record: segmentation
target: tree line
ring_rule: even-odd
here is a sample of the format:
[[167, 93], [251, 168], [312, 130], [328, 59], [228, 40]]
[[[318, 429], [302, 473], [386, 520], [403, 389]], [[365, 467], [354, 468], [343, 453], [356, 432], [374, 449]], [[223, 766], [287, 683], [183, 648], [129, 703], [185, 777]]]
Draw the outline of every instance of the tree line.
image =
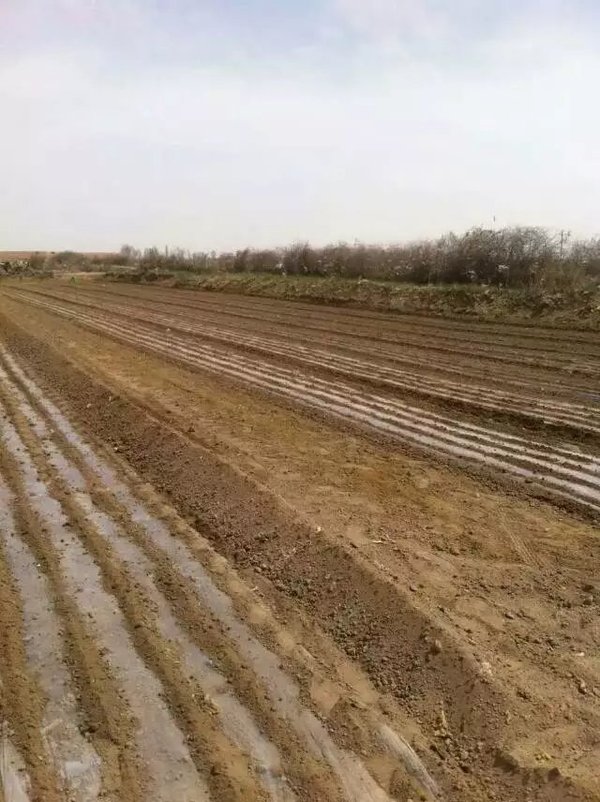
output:
[[264, 249], [247, 248], [230, 252], [197, 252], [152, 248], [141, 251], [129, 245], [123, 245], [115, 261], [123, 265], [134, 265], [143, 271], [170, 271], [260, 273], [287, 275], [326, 276], [406, 282], [420, 284], [443, 283], [473, 283], [520, 288], [550, 285], [566, 289], [587, 283], [596, 284], [600, 281], [600, 237], [587, 240], [573, 240], [567, 233], [554, 234], [545, 229], [536, 227], [509, 227], [500, 229], [473, 228], [461, 235], [451, 233], [435, 239], [392, 245], [376, 245], [339, 243], [316, 248], [307, 243], [295, 243], [284, 248]]
[[572, 238], [565, 232], [555, 234], [543, 228], [515, 226], [498, 229], [473, 228], [462, 234], [449, 233], [436, 239], [414, 241], [402, 244], [380, 245], [337, 243], [318, 248], [300, 241], [286, 247], [267, 249], [247, 248], [229, 252], [193, 252], [180, 249], [159, 249], [155, 247], [140, 250], [130, 245], [123, 245], [118, 254], [101, 254], [88, 256], [71, 251], [32, 254], [27, 262], [0, 264], [0, 275], [78, 270], [103, 270], [112, 265], [127, 266], [147, 275], [183, 271], [195, 273], [255, 273], [295, 276], [316, 276], [429, 284], [475, 284], [547, 291], [579, 291], [587, 287], [596, 289], [600, 283], [600, 237], [585, 240]]

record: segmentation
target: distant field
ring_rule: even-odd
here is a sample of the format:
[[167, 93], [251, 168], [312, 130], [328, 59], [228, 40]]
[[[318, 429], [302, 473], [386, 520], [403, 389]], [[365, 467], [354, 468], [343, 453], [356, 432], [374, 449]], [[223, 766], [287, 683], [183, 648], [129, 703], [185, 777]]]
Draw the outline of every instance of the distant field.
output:
[[466, 318], [474, 320], [577, 328], [595, 330], [600, 329], [600, 288], [573, 293], [543, 292], [521, 288], [509, 289], [476, 284], [444, 284], [418, 285], [405, 282], [377, 281], [336, 276], [286, 275], [217, 272], [209, 273], [196, 273], [189, 271], [145, 272], [120, 268], [110, 272], [110, 279], [117, 282], [162, 285], [164, 289], [172, 287], [269, 298], [282, 300], [361, 308], [377, 311], [451, 318]]

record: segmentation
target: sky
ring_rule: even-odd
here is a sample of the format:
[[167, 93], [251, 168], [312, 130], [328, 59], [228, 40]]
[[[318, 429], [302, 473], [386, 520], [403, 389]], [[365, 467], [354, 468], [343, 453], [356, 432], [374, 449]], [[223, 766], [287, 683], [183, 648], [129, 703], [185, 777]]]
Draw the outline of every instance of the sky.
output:
[[539, 225], [587, 236], [600, 235], [600, 4], [595, 0], [217, 0], [0, 0], [0, 250], [115, 250], [125, 243], [216, 250], [281, 245], [293, 242], [398, 242], [465, 230], [472, 226]]

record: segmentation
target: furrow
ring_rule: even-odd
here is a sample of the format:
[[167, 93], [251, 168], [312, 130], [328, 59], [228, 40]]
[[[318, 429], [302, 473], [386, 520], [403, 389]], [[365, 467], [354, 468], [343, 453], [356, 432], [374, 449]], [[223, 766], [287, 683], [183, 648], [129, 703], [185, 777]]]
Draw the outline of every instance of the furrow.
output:
[[[597, 513], [600, 499], [598, 473], [594, 458], [576, 455], [578, 460], [588, 459], [593, 465], [590, 473], [562, 466], [564, 449], [548, 449], [543, 456], [526, 445], [516, 458], [511, 451], [513, 438], [487, 429], [487, 436], [496, 438], [496, 445], [487, 446], [469, 439], [477, 428], [448, 420], [438, 427], [441, 417], [421, 412], [409, 413], [410, 408], [403, 404], [400, 415], [395, 410], [390, 421], [387, 409], [381, 409], [375, 395], [358, 393], [353, 387], [336, 384], [345, 391], [344, 398], [336, 399], [335, 385], [313, 377], [302, 387], [295, 372], [256, 363], [243, 358], [205, 352], [181, 343], [171, 336], [162, 344], [140, 328], [124, 325], [118, 326], [93, 316], [66, 312], [70, 317], [138, 347], [143, 345], [166, 356], [202, 366], [250, 383], [338, 417], [355, 422], [420, 447], [444, 453], [452, 457], [483, 463], [487, 466], [539, 484], [542, 489], [576, 501]], [[435, 421], [433, 430], [424, 422], [428, 420]], [[399, 403], [386, 400], [389, 407]], [[409, 414], [415, 415], [411, 420], [406, 420]], [[457, 434], [448, 433], [452, 428]], [[314, 389], [311, 385], [326, 389]]]
[[[201, 651], [180, 626], [164, 596], [158, 591], [153, 579], [154, 567], [137, 545], [125, 536], [116, 520], [98, 508], [88, 493], [87, 483], [80, 471], [53, 442], [45, 422], [28, 403], [25, 397], [0, 368], [0, 378], [8, 387], [22, 414], [31, 426], [47, 459], [63, 484], [61, 493], [80, 532], [86, 532], [86, 541], [117, 596], [132, 626], [132, 637], [167, 686], [175, 708], [185, 710], [184, 721], [196, 741], [204, 763], [212, 768], [216, 793], [228, 800], [253, 798], [259, 800], [260, 793], [249, 776], [239, 782], [248, 772], [244, 754], [248, 754], [266, 794], [276, 802], [291, 802], [295, 798], [286, 780], [278, 751], [259, 730], [251, 715], [228, 689], [226, 680], [214, 667], [210, 658]], [[221, 727], [227, 737], [240, 750], [237, 754], [214, 724], [214, 709], [218, 712]], [[162, 640], [153, 637], [141, 610], [147, 611]], [[209, 701], [203, 706], [196, 689]], [[223, 782], [231, 770], [233, 780]], [[121, 567], [116, 569], [112, 553]]]
[[[167, 591], [172, 605], [179, 596], [181, 604], [174, 606], [181, 620], [189, 626], [194, 611], [200, 608], [192, 581], [188, 580], [189, 592], [184, 591], [186, 582], [177, 570], [165, 569], [172, 564], [170, 560], [161, 560], [162, 550], [142, 534], [134, 535], [136, 528], [144, 533], [146, 521], [153, 519], [124, 486], [113, 487], [114, 475], [72, 428], [64, 416], [15, 365], [11, 371], [24, 395], [43, 413], [46, 420], [57, 427], [56, 432], [71, 456], [86, 475], [88, 487], [112, 488], [112, 493], [104, 492], [94, 500], [121, 521], [134, 502], [135, 522], [127, 526], [128, 533], [133, 536], [152, 560], [155, 580]], [[326, 798], [332, 802], [338, 797], [334, 788], [327, 784], [323, 770], [316, 765], [311, 766], [311, 757], [302, 741], [278, 714], [268, 695], [265, 700], [264, 690], [255, 695], [250, 693], [252, 708], [266, 710], [269, 730], [278, 734], [278, 742], [285, 746], [285, 763], [295, 785], [305, 788], [307, 800]], [[415, 753], [405, 741], [387, 725], [379, 721], [372, 723], [373, 743], [363, 745], [370, 752], [376, 742], [381, 744], [375, 754], [380, 754], [381, 747], [395, 759], [413, 779], [415, 785], [431, 795], [436, 785]], [[229, 681], [247, 695], [249, 687], [242, 678], [240, 685], [240, 667], [245, 673], [244, 656], [233, 661], [228, 677]], [[217, 654], [220, 661], [230, 662], [218, 639], [214, 639], [214, 627], [210, 627], [208, 641], [211, 652]], [[174, 531], [179, 534], [182, 526], [188, 536], [187, 529], [180, 520]], [[192, 532], [192, 543], [197, 545], [198, 533]], [[222, 627], [227, 640], [229, 627]], [[121, 504], [112, 496], [115, 492], [121, 500]], [[196, 638], [199, 634], [197, 629], [192, 632]]]
[[[355, 324], [362, 321], [378, 328], [382, 326], [400, 330], [417, 327], [428, 332], [432, 330], [465, 333], [471, 336], [474, 325], [482, 337], [490, 337], [494, 343], [500, 333], [511, 338], [525, 339], [535, 342], [554, 342], [557, 330], [564, 342], [586, 345], [597, 345], [594, 333], [587, 330], [569, 330], [544, 327], [529, 323], [498, 323], [473, 320], [468, 321], [408, 313], [389, 313], [353, 307], [325, 306], [307, 301], [293, 301], [257, 296], [242, 296], [238, 294], [216, 293], [192, 289], [169, 288], [168, 294], [171, 303], [185, 308], [196, 309], [224, 308], [254, 313], [255, 318], [265, 311], [276, 312], [281, 315], [302, 317], [308, 315], [326, 320], [333, 325], [340, 321]], [[140, 301], [157, 300], [157, 290], [151, 287], [110, 283], [87, 284], [84, 291], [80, 283], [75, 291], [102, 296], [106, 295]]]
[[351, 802], [375, 802], [388, 800], [387, 794], [372, 778], [360, 760], [350, 752], [337, 746], [324, 726], [315, 715], [301, 704], [299, 686], [280, 668], [280, 658], [258, 641], [251, 631], [236, 615], [231, 601], [217, 586], [186, 545], [172, 535], [163, 522], [153, 516], [116, 475], [110, 466], [100, 458], [84, 443], [61, 413], [37, 390], [38, 399], [55, 425], [77, 450], [104, 487], [110, 487], [118, 502], [127, 510], [131, 520], [143, 530], [147, 538], [194, 588], [197, 606], [208, 609], [227, 633], [228, 637], [263, 686], [274, 709], [298, 735], [304, 743], [304, 748], [318, 760], [327, 764], [337, 777], [345, 798]]
[[[417, 370], [417, 375], [435, 374], [431, 381], [438, 382], [439, 374], [459, 377], [461, 387], [467, 378], [476, 382], [508, 384], [520, 390], [527, 386], [537, 392], [542, 384], [545, 393], [564, 392], [585, 394], [586, 388], [574, 387], [572, 381], [567, 384], [557, 383], [557, 377], [553, 377], [553, 383], [549, 384], [549, 377], [545, 374], [536, 382], [524, 377], [521, 368], [516, 372], [497, 363], [491, 372], [489, 366], [478, 366], [468, 356], [464, 362], [455, 355], [452, 361], [439, 362], [431, 359], [431, 355], [419, 356], [418, 348], [415, 356], [409, 358], [406, 348], [400, 345], [395, 348], [383, 346], [374, 340], [364, 342], [351, 335], [337, 336], [333, 330], [327, 334], [327, 343], [345, 353], [371, 358], [375, 356], [395, 365]], [[42, 292], [29, 288], [28, 292], [43, 297], [64, 300], [72, 304], [79, 304], [81, 297], [87, 298], [97, 309], [99, 300], [105, 309], [106, 296], [112, 298], [115, 294], [107, 288], [102, 288], [101, 294], [96, 290], [89, 289], [67, 294], [46, 290]], [[280, 325], [275, 332], [278, 343], [291, 341], [303, 343], [313, 348], [315, 338], [301, 332], [290, 332], [288, 326]], [[120, 298], [131, 302], [143, 302], [142, 313], [146, 312], [148, 306], [164, 310], [165, 306], [173, 306], [163, 298], [148, 296], [144, 298], [118, 294]], [[203, 320], [212, 322], [216, 331], [223, 331], [223, 311], [220, 305], [215, 311], [200, 310]], [[196, 323], [199, 315], [184, 311], [176, 305], [174, 309], [165, 313], [172, 322], [179, 319]], [[260, 333], [264, 327], [260, 318], [253, 318], [251, 325], [257, 327]], [[238, 328], [233, 331], [246, 335], [253, 334], [254, 328]]]
[[[291, 379], [298, 381], [299, 373], [274, 366], [217, 351], [209, 346], [201, 348], [171, 336], [164, 344], [152, 337], [152, 330], [134, 329], [126, 325], [116, 326], [106, 320], [86, 315], [79, 315], [72, 318], [81, 324], [86, 325], [132, 344], [142, 342], [150, 349], [172, 356], [180, 355], [183, 361], [194, 364], [199, 364], [198, 360], [205, 360], [206, 367], [217, 367], [222, 371], [226, 365], [236, 368], [240, 376], [243, 369], [248, 369], [247, 377], [263, 376], [266, 381], [276, 385], [280, 384], [289, 385]], [[498, 434], [491, 430], [464, 422], [459, 423], [449, 418], [422, 410], [388, 398], [382, 398], [373, 394], [359, 394], [354, 388], [339, 382], [334, 383], [325, 381], [316, 377], [311, 377], [309, 385], [327, 390], [333, 388], [339, 391], [347, 398], [353, 394], [358, 395], [367, 406], [371, 398], [375, 403], [371, 406], [379, 406], [419, 425], [426, 421], [432, 421], [443, 430], [456, 429], [462, 437], [471, 437], [485, 440], [487, 435], [490, 442], [497, 442], [497, 437], [501, 435], [503, 446], [513, 443], [526, 444], [531, 442], [506, 433]], [[536, 452], [541, 456], [547, 456], [562, 461], [562, 457], [575, 456], [579, 462], [595, 458], [570, 449], [553, 447], [548, 453]], [[544, 443], [535, 443], [541, 449], [547, 449]], [[488, 436], [495, 433], [496, 438]]]
[[[355, 388], [339, 383], [326, 382], [316, 377], [311, 377], [311, 385], [327, 388], [337, 387], [345, 396], [352, 394], [358, 395], [365, 399], [373, 399], [386, 405], [387, 409], [394, 410], [396, 414], [405, 415], [411, 413], [415, 422], [434, 421], [447, 428], [457, 427], [462, 437], [469, 436], [471, 432], [479, 439], [486, 439], [485, 435], [494, 434], [496, 440], [501, 436], [503, 444], [517, 443], [531, 445], [531, 441], [504, 432], [500, 433], [463, 421], [458, 421], [408, 405], [404, 403], [372, 394], [359, 393]], [[207, 355], [236, 366], [244, 365], [256, 372], [261, 372], [267, 377], [298, 378], [298, 373], [270, 364], [248, 359], [238, 355], [229, 355], [208, 346], [201, 347], [170, 335], [166, 346], [171, 354], [174, 349], [185, 356], [207, 357]], [[76, 320], [104, 330], [121, 339], [126, 339], [126, 332], [130, 332], [132, 338], [140, 339], [155, 350], [159, 347], [152, 330], [133, 329], [126, 324], [117, 326], [100, 317], [94, 317], [87, 315], [77, 315]], [[540, 449], [546, 449], [548, 457], [556, 454], [567, 457], [575, 456], [579, 462], [594, 458], [577, 451], [554, 446], [550, 447], [543, 443], [533, 443]], [[541, 450], [535, 455], [542, 456]], [[52, 311], [63, 311], [58, 308]]]
[[[558, 337], [562, 351], [567, 350], [572, 357], [573, 350], [593, 346], [597, 348], [597, 335], [591, 332], [586, 336], [580, 333], [574, 335], [563, 329], [539, 330], [537, 326], [519, 326], [515, 330], [506, 324], [501, 324], [497, 327], [479, 324], [475, 321], [460, 325], [455, 321], [418, 316], [369, 314], [340, 308], [324, 310], [312, 304], [288, 303], [282, 300], [266, 300], [267, 311], [272, 311], [275, 306], [284, 311], [276, 324], [265, 321], [259, 298], [246, 296], [241, 302], [232, 305], [246, 314], [250, 309], [253, 313], [245, 325], [240, 318], [234, 321], [237, 329], [265, 331], [273, 328], [280, 339], [307, 337], [301, 332], [289, 332], [289, 319], [298, 318], [303, 321], [323, 311], [327, 311], [329, 326], [326, 334], [328, 341], [361, 352], [386, 354], [401, 361], [408, 348], [400, 342], [383, 345], [379, 339], [382, 328], [391, 327], [393, 331], [417, 333], [421, 339], [443, 336], [446, 327], [459, 330], [463, 340], [475, 341], [481, 349], [495, 348], [507, 330], [511, 329], [511, 341], [529, 340], [540, 341], [538, 331], [544, 334], [541, 340], [548, 344], [531, 352], [538, 355], [555, 346]], [[140, 294], [105, 285], [89, 285], [60, 293], [56, 288], [39, 290], [28, 287], [28, 291], [70, 298], [87, 297], [97, 305], [99, 300], [103, 304], [107, 298], [123, 303], [135, 303], [144, 307], [167, 308], [170, 315], [195, 320], [199, 318], [212, 320], [221, 326], [234, 301], [231, 296], [200, 296], [188, 293], [184, 303], [178, 300], [177, 290], [170, 289], [168, 295], [151, 288]], [[336, 331], [336, 324], [340, 316], [349, 317], [352, 328], [350, 334]], [[374, 321], [369, 338], [356, 337], [356, 332], [364, 328], [361, 324], [373, 317]], [[488, 374], [490, 369], [482, 366], [478, 371]], [[444, 370], [449, 366], [437, 362], [437, 367]], [[505, 370], [498, 363], [493, 370]], [[187, 302], [192, 297], [201, 304]], [[476, 353], [467, 360], [478, 359]], [[417, 363], [430, 362], [421, 358]], [[596, 351], [596, 359], [600, 358], [600, 352]], [[313, 337], [307, 343], [315, 342]]]
[[120, 685], [138, 724], [136, 738], [147, 783], [147, 793], [155, 800], [170, 802], [175, 799], [197, 802], [208, 799], [208, 793], [196, 771], [181, 733], [177, 728], [162, 699], [162, 689], [156, 677], [148, 670], [133, 646], [116, 600], [104, 589], [100, 571], [71, 528], [60, 504], [50, 493], [16, 429], [10, 421], [3, 419], [0, 423], [0, 435], [5, 449], [18, 464], [22, 483], [36, 514], [45, 528], [49, 546], [55, 553], [68, 594], [88, 621]]
[[[593, 424], [600, 414], [597, 409], [580, 404], [555, 401], [544, 401], [537, 398], [513, 395], [491, 388], [472, 386], [441, 379], [430, 379], [422, 374], [405, 371], [379, 364], [318, 349], [245, 334], [205, 325], [178, 323], [166, 315], [146, 312], [120, 304], [106, 304], [102, 310], [123, 317], [127, 320], [136, 319], [144, 323], [154, 323], [165, 328], [236, 346], [245, 350], [253, 350], [263, 354], [276, 355], [318, 368], [365, 381], [411, 392], [426, 397], [460, 403], [497, 412], [507, 412], [558, 426], [568, 426], [592, 433], [600, 433], [600, 427]], [[67, 298], [62, 298], [67, 303], [90, 309], [98, 309], [93, 304]], [[58, 297], [49, 293], [47, 297]]]
[[[395, 389], [407, 389], [420, 395], [430, 395], [437, 398], [444, 398], [452, 402], [474, 403], [480, 408], [495, 411], [507, 411], [535, 419], [546, 424], [573, 427], [579, 431], [586, 431], [591, 433], [600, 432], [600, 428], [593, 426], [592, 421], [596, 412], [587, 408], [574, 405], [553, 406], [542, 402], [528, 402], [538, 406], [539, 410], [523, 408], [528, 399], [520, 399], [512, 401], [500, 393], [499, 398], [508, 400], [502, 404], [495, 404], [483, 399], [478, 400], [473, 396], [469, 397], [456, 385], [450, 390], [426, 388], [427, 382], [417, 376], [412, 382], [384, 378], [379, 382], [376, 369], [365, 369], [365, 365], [358, 362], [349, 369], [344, 370], [334, 361], [325, 361], [311, 357], [300, 358], [300, 362], [319, 368], [324, 368], [347, 377], [363, 379], [371, 383], [381, 383]], [[283, 349], [273, 343], [260, 349], [260, 353], [284, 353]], [[216, 335], [214, 339], [223, 342], [227, 341], [220, 335]], [[194, 350], [195, 344], [193, 340], [189, 345], [190, 350]], [[53, 311], [61, 311], [65, 308], [55, 307]], [[127, 315], [128, 321], [133, 315]], [[128, 328], [125, 322], [122, 327]], [[197, 348], [207, 346], [196, 345]], [[88, 317], [90, 321], [96, 318]], [[236, 340], [237, 345], [242, 344]], [[244, 343], [244, 348], [249, 347]], [[167, 326], [167, 332], [171, 331]], [[486, 392], [482, 389], [481, 394]]]
[[74, 802], [90, 802], [99, 798], [101, 787], [100, 758], [93, 747], [80, 732], [81, 719], [70, 676], [64, 660], [60, 622], [53, 607], [48, 581], [37, 567], [35, 558], [29, 547], [18, 537], [11, 511], [12, 497], [0, 477], [0, 534], [12, 575], [18, 586], [23, 618], [23, 632], [28, 664], [34, 672], [45, 696], [45, 706], [41, 723], [43, 739], [69, 797]]
[[[373, 340], [393, 345], [415, 347], [429, 353], [447, 353], [480, 359], [498, 363], [538, 366], [543, 365], [540, 355], [522, 356], [515, 355], [514, 350], [524, 350], [531, 355], [531, 349], [518, 343], [516, 349], [513, 343], [506, 346], [498, 345], [492, 334], [491, 341], [481, 343], [495, 348], [492, 352], [467, 342], [463, 339], [448, 338], [443, 336], [443, 332], [436, 331], [435, 344], [424, 341], [423, 337], [415, 336], [411, 332], [398, 328], [398, 320], [390, 321], [393, 330], [388, 332], [386, 326], [381, 325], [389, 321], [379, 320], [370, 332], [368, 328], [357, 328], [355, 323], [334, 321], [335, 333], [363, 340]], [[260, 312], [261, 322], [290, 328], [320, 332], [330, 335], [332, 330], [329, 320], [320, 320], [320, 311], [312, 306], [306, 306], [301, 314], [295, 305], [281, 312], [275, 311], [271, 307]], [[195, 297], [192, 302], [160, 299], [165, 305], [188, 308], [195, 311], [202, 310], [218, 311], [219, 315], [253, 322], [258, 318], [248, 307], [247, 303], [236, 309], [232, 309], [230, 304], [221, 305], [205, 298]], [[555, 361], [545, 363], [549, 367], [570, 370], [574, 368], [572, 353], [566, 352], [563, 365]]]
[[25, 651], [25, 637], [21, 600], [5, 554], [4, 541], [9, 535], [8, 493], [2, 475], [6, 467], [5, 456], [0, 453], [2, 462], [0, 469], [0, 512], [1, 516], [0, 525], [0, 632], [0, 730], [1, 744], [0, 765], [2, 769], [4, 787], [23, 791], [52, 802], [57, 802], [64, 799], [58, 775], [47, 751], [47, 744], [43, 736], [45, 699], [39, 685], [36, 681]]
[[[88, 618], [82, 614], [66, 589], [58, 557], [49, 542], [45, 521], [37, 515], [31, 501], [31, 495], [23, 480], [20, 461], [14, 458], [5, 447], [0, 452], [0, 466], [13, 498], [13, 518], [19, 538], [29, 546], [39, 567], [47, 578], [51, 588], [53, 605], [63, 625], [65, 657], [72, 670], [72, 676], [85, 720], [85, 725], [101, 758], [103, 791], [108, 798], [142, 801], [139, 760], [132, 736], [134, 726], [131, 713], [97, 643], [92, 636], [88, 624]], [[23, 735], [25, 746], [24, 752], [34, 781], [38, 770], [45, 768], [49, 761], [42, 759], [43, 745], [36, 746], [35, 742], [42, 730], [43, 706], [38, 700], [37, 686], [30, 685], [24, 687], [25, 705], [18, 732], [19, 737]], [[16, 703], [21, 697], [21, 687], [27, 676], [26, 656], [22, 655], [21, 670], [11, 675], [11, 686], [19, 693], [11, 694], [10, 701]], [[9, 639], [9, 649], [4, 648], [4, 665], [10, 665], [15, 644], [25, 643], [22, 637]], [[8, 588], [12, 581], [0, 582], [0, 589]], [[44, 800], [51, 797], [46, 793], [41, 795]]]
[[[577, 470], [583, 466], [590, 468], [592, 473], [600, 473], [600, 459], [573, 448], [553, 446], [464, 422], [459, 423], [449, 418], [422, 410], [392, 399], [372, 394], [359, 394], [351, 387], [338, 382], [333, 384], [311, 376], [309, 384], [305, 383], [301, 386], [306, 393], [318, 388], [326, 392], [332, 390], [348, 400], [354, 393], [360, 400], [361, 404], [381, 413], [389, 413], [408, 425], [412, 424], [418, 428], [430, 424], [435, 427], [438, 437], [447, 432], [456, 434], [463, 440], [468, 439], [515, 451], [519, 455], [525, 454], [546, 459]], [[237, 356], [233, 356], [207, 348], [203, 350], [189, 347], [172, 339], [163, 344], [148, 336], [140, 329], [131, 329], [125, 326], [117, 327], [99, 318], [77, 318], [80, 323], [86, 323], [117, 338], [132, 344], [144, 343], [151, 349], [173, 357], [179, 354], [187, 363], [198, 364], [201, 359], [206, 367], [222, 371], [227, 367], [236, 368], [238, 377], [249, 379], [263, 377], [263, 386], [268, 389], [267, 384], [286, 387], [292, 380], [297, 383], [301, 381], [298, 373], [266, 365]]]
[[23, 758], [13, 743], [7, 721], [0, 721], [0, 802], [32, 802], [31, 784]]
[[[412, 427], [418, 432], [427, 432], [451, 443], [465, 444], [465, 440], [472, 438], [471, 446], [476, 446], [485, 453], [511, 456], [510, 449], [516, 451], [519, 459], [547, 469], [549, 459], [551, 469], [584, 482], [588, 481], [587, 475], [580, 472], [581, 463], [590, 462], [592, 472], [591, 483], [596, 484], [594, 475], [599, 473], [600, 462], [594, 457], [571, 449], [549, 448], [543, 452], [544, 444], [538, 444], [539, 450], [531, 449], [530, 441], [468, 424], [459, 424], [441, 416], [425, 413], [418, 409], [371, 394], [359, 394], [351, 386], [327, 382], [312, 376], [309, 382], [302, 382], [297, 373], [264, 365], [239, 357], [191, 348], [180, 344], [172, 338], [162, 343], [145, 334], [142, 329], [134, 329], [124, 326], [116, 327], [106, 321], [92, 323], [105, 331], [132, 344], [141, 343], [172, 358], [180, 354], [183, 360], [208, 367], [257, 384], [267, 390], [279, 391], [284, 395], [291, 395], [303, 402], [310, 401], [312, 397], [337, 399], [344, 406], [336, 411], [343, 413], [347, 406], [347, 417], [356, 418], [352, 413], [353, 405], [360, 411], [369, 410], [373, 418], [381, 418], [387, 423], [392, 419], [396, 421], [400, 418], [405, 426]], [[480, 445], [480, 441], [487, 441], [494, 445], [490, 448]], [[427, 421], [434, 423], [434, 429], [427, 428]], [[577, 461], [569, 460], [569, 455], [576, 457]], [[351, 402], [352, 394], [357, 398], [356, 402]], [[562, 466], [570, 464], [574, 470]], [[129, 337], [124, 332], [132, 332]], [[514, 443], [528, 444], [523, 446]]]

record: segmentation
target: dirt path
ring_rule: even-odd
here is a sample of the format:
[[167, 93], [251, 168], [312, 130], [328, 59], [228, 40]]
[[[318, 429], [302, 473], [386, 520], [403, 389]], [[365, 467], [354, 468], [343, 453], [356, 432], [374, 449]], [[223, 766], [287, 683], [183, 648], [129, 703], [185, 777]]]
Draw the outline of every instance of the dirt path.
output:
[[[535, 460], [549, 478], [570, 482], [571, 499], [583, 510], [597, 484], [594, 446], [550, 438], [534, 444], [531, 435], [443, 417], [431, 408], [414, 417], [392, 388], [375, 392], [366, 379], [347, 379], [311, 362], [316, 349], [268, 355], [268, 348], [203, 337], [197, 322], [178, 319], [171, 326], [138, 308], [97, 310], [52, 284], [43, 294], [10, 290], [0, 302], [0, 507], [0, 612], [3, 621], [0, 666], [0, 710], [3, 726], [2, 785], [24, 799], [305, 800], [598, 800], [600, 689], [597, 568], [600, 550], [594, 526], [562, 512], [554, 487], [555, 506], [527, 498], [528, 486], [509, 496], [504, 480], [485, 479], [397, 448], [429, 416], [437, 450], [459, 438], [476, 452], [489, 443], [513, 470]], [[387, 425], [379, 440], [363, 437], [377, 420]], [[356, 427], [359, 404], [368, 417]]]

